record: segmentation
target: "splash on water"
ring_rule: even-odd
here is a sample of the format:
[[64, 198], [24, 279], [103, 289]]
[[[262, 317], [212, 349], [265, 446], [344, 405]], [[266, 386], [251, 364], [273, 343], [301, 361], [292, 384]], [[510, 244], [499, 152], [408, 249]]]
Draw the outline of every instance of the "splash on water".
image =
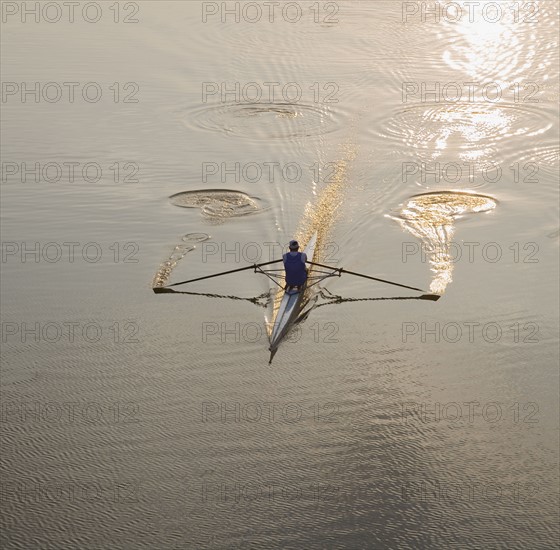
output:
[[169, 197], [172, 203], [177, 206], [185, 208], [199, 208], [203, 216], [210, 222], [218, 224], [223, 223], [230, 218], [239, 217], [258, 213], [264, 210], [258, 198], [252, 197], [242, 192], [229, 190], [203, 190], [187, 191], [175, 194]]
[[452, 280], [453, 264], [450, 249], [455, 229], [455, 220], [461, 216], [467, 214], [488, 212], [496, 208], [498, 202], [493, 197], [465, 192], [448, 191], [428, 193], [412, 196], [403, 206], [399, 214], [394, 216], [388, 216], [400, 223], [403, 228], [422, 241], [423, 252], [427, 254], [431, 269], [434, 275], [430, 287], [430, 292], [441, 295]]
[[167, 259], [161, 263], [152, 281], [152, 288], [160, 288], [166, 286], [173, 271], [179, 262], [181, 260], [190, 252], [196, 250], [196, 243], [200, 243], [209, 240], [210, 236], [204, 233], [188, 233], [181, 238], [182, 242], [176, 245]]

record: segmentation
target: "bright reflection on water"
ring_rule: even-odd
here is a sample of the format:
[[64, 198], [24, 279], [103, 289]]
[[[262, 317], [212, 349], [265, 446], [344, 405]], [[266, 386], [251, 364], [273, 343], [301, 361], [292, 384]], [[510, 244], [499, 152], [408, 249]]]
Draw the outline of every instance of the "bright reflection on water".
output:
[[[440, 132], [434, 144], [434, 157], [438, 157], [442, 150], [446, 149], [450, 140], [456, 135], [461, 139], [476, 147], [478, 143], [491, 138], [496, 139], [500, 136], [507, 134], [512, 122], [512, 115], [499, 108], [483, 108], [475, 105], [464, 107], [454, 107], [447, 109], [439, 109], [425, 112], [424, 117], [440, 127]], [[470, 146], [468, 151], [461, 153], [461, 159], [466, 160], [482, 156], [487, 151], [476, 151], [475, 154]]]
[[487, 196], [462, 192], [436, 192], [413, 196], [406, 203], [397, 217], [390, 216], [400, 223], [403, 228], [422, 241], [423, 252], [427, 255], [431, 269], [434, 274], [430, 287], [431, 293], [442, 294], [452, 280], [453, 264], [450, 248], [455, 229], [455, 220], [463, 214], [489, 212], [497, 206], [497, 200]]
[[[449, 46], [443, 53], [443, 59], [451, 68], [459, 70], [469, 77], [476, 79], [486, 78], [491, 74], [493, 81], [505, 81], [531, 63], [534, 54], [535, 46], [529, 42], [522, 43], [518, 34], [512, 30], [511, 23], [514, 17], [515, 9], [519, 9], [519, 3], [507, 2], [502, 2], [500, 9], [509, 16], [498, 17], [499, 13], [491, 5], [495, 6], [496, 2], [487, 2], [480, 2], [480, 10], [486, 10], [487, 18], [478, 17], [476, 21], [470, 22], [468, 17], [461, 17], [454, 27], [458, 40]], [[520, 66], [519, 54], [524, 53], [524, 66]], [[467, 5], [463, 2], [459, 2], [463, 10], [468, 11]], [[520, 52], [523, 48], [528, 48], [532, 54], [527, 56], [527, 51]]]

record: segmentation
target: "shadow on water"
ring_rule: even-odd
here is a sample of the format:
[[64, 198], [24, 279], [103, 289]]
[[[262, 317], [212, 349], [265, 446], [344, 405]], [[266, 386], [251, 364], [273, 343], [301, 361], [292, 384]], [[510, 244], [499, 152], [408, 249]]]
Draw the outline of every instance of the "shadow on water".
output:
[[153, 292], [157, 294], [168, 293], [197, 296], [202, 296], [210, 298], [215, 298], [228, 299], [236, 301], [247, 301], [265, 309], [271, 301], [271, 291], [267, 292], [255, 297], [248, 298], [232, 295], [225, 295], [209, 293], [203, 293], [183, 291], [179, 291], [165, 287], [153, 287]]
[[[325, 289], [320, 289], [316, 296], [307, 301], [306, 305], [313, 301], [313, 305], [301, 314], [296, 321], [296, 323], [303, 321], [308, 315], [314, 309], [328, 305], [336, 305], [349, 302], [377, 301], [398, 300], [425, 300], [436, 301], [441, 297], [436, 294], [424, 294], [420, 296], [408, 297], [397, 296], [391, 297], [363, 298], [346, 298], [338, 295], [334, 295]], [[235, 301], [246, 301], [261, 307], [266, 308], [271, 303], [272, 295], [275, 291], [271, 290], [254, 297], [247, 298], [234, 295], [224, 295], [211, 293], [207, 293], [180, 291], [165, 287], [153, 287], [153, 292], [157, 294], [177, 294], [195, 296], [202, 296], [210, 298], [229, 299]], [[327, 301], [317, 304], [319, 296]]]

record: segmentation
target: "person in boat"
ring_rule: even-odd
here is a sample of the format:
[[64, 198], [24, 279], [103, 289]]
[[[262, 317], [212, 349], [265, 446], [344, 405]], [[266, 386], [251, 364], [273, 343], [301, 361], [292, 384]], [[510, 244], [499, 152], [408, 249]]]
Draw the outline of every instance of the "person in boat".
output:
[[289, 248], [290, 252], [284, 254], [283, 259], [285, 271], [286, 285], [286, 290], [291, 291], [299, 291], [303, 286], [307, 279], [307, 272], [306, 265], [307, 257], [304, 252], [299, 252], [299, 244], [295, 239], [289, 242]]

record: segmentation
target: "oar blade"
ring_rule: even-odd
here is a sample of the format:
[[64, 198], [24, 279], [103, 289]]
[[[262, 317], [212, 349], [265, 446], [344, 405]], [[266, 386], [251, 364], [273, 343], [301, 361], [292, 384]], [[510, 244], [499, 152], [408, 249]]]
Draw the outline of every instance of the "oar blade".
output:
[[162, 293], [175, 293], [175, 291], [171, 289], [164, 287], [155, 287], [151, 290], [153, 290], [153, 292], [157, 294]]
[[419, 297], [419, 299], [421, 299], [435, 301], [439, 300], [441, 297], [441, 295], [433, 294], [425, 294]]

